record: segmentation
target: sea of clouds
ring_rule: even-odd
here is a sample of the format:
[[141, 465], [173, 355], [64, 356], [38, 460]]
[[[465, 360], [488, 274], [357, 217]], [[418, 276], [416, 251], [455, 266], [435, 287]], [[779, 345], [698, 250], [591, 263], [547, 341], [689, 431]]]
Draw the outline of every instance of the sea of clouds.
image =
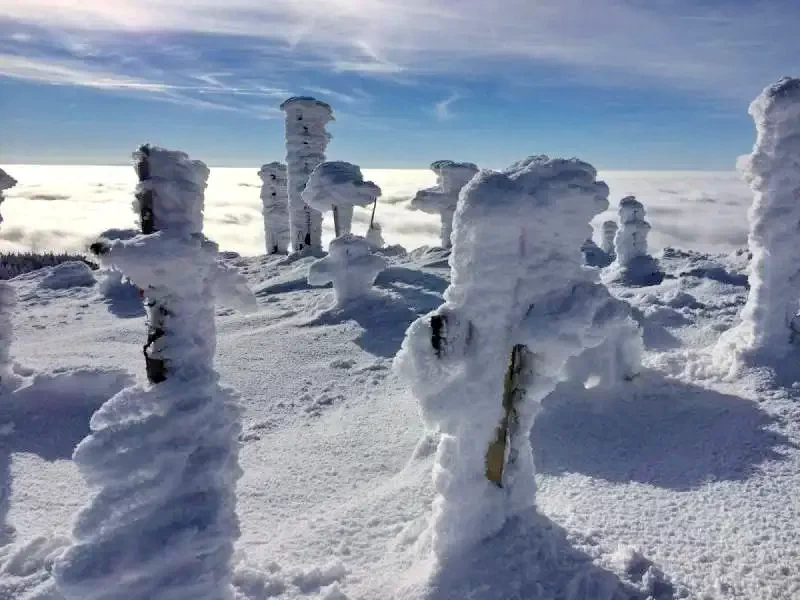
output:
[[[136, 178], [132, 167], [114, 166], [51, 166], [11, 165], [2, 167], [20, 183], [8, 193], [2, 207], [4, 221], [0, 229], [0, 250], [48, 250], [81, 251], [102, 231], [114, 227], [135, 227], [135, 218], [131, 205]], [[615, 216], [616, 204], [624, 196], [634, 194], [645, 204], [652, 229], [649, 240], [653, 250], [671, 246], [709, 251], [727, 251], [744, 246], [747, 239], [747, 210], [753, 197], [736, 172], [637, 172], [607, 171], [599, 174], [611, 187], [611, 210], [596, 219], [596, 224]], [[256, 255], [264, 252], [263, 226], [257, 169], [212, 168], [206, 198], [205, 232], [225, 250], [233, 250], [245, 255]], [[387, 244], [401, 244], [409, 249], [438, 243], [439, 217], [409, 210], [408, 203], [416, 190], [433, 185], [436, 177], [428, 170], [398, 170], [364, 169], [365, 178], [374, 180], [384, 190], [376, 211], [376, 219], [382, 224]], [[353, 233], [365, 233], [370, 216], [370, 210], [356, 208]], [[326, 214], [323, 232], [326, 240], [333, 236], [332, 219]]]

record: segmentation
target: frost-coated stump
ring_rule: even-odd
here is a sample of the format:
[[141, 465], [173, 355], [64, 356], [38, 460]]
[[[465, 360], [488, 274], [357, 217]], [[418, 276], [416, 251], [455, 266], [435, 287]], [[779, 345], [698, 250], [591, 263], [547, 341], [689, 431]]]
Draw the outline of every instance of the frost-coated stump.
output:
[[628, 331], [626, 339], [641, 340], [639, 329], [620, 302], [596, 281], [598, 272], [581, 267], [580, 243], [587, 238], [590, 219], [607, 208], [608, 186], [596, 180], [596, 171], [583, 161], [530, 157], [511, 166], [503, 173], [479, 172], [461, 192], [454, 219], [451, 283], [445, 293], [445, 303], [436, 311], [412, 323], [394, 364], [399, 374], [409, 382], [414, 395], [418, 398], [426, 426], [440, 434], [433, 474], [436, 495], [433, 508], [432, 536], [434, 552], [441, 562], [500, 530], [508, 518], [534, 506], [535, 491], [534, 466], [529, 436], [539, 404], [564, 375], [567, 360], [607, 341], [615, 332]]
[[322, 218], [321, 213], [305, 204], [302, 198], [302, 193], [311, 174], [316, 167], [325, 160], [326, 147], [331, 137], [326, 130], [326, 124], [333, 120], [333, 111], [328, 104], [311, 97], [291, 97], [280, 105], [285, 114], [285, 123], [288, 177], [288, 198], [290, 230], [292, 250], [296, 252], [308, 248], [314, 251], [322, 251]]
[[748, 109], [755, 123], [757, 136], [752, 153], [741, 158], [738, 167], [755, 195], [748, 214], [750, 228], [748, 245], [752, 255], [749, 275], [750, 291], [741, 315], [741, 323], [723, 335], [714, 354], [722, 363], [741, 364], [760, 364], [784, 357], [800, 340], [800, 245], [798, 241], [798, 224], [800, 220], [800, 78], [784, 78], [762, 91]]
[[620, 219], [620, 226], [615, 235], [614, 242], [615, 261], [607, 276], [609, 280], [622, 282], [629, 285], [642, 286], [659, 285], [663, 280], [664, 276], [655, 260], [648, 253], [647, 239], [651, 226], [645, 219], [645, 207], [633, 196], [627, 196], [620, 201], [618, 211]]
[[374, 281], [379, 273], [386, 268], [387, 263], [384, 257], [372, 253], [372, 245], [360, 236], [348, 234], [330, 241], [328, 256], [317, 260], [309, 266], [308, 283], [313, 286], [320, 286], [332, 283], [337, 307], [341, 307], [354, 300], [370, 295]]
[[219, 264], [217, 246], [202, 235], [203, 192], [209, 169], [184, 154], [148, 146], [149, 177], [138, 191], [134, 208], [141, 213], [142, 191], [152, 191], [150, 211], [160, 230], [123, 240], [102, 240], [94, 246], [104, 265], [121, 271], [166, 310], [158, 350], [168, 376], [160, 383], [127, 388], [108, 400], [91, 418], [91, 434], [78, 445], [72, 458], [91, 488], [91, 499], [74, 520], [72, 545], [56, 560], [53, 571], [60, 593], [68, 600], [152, 600], [156, 599], [227, 600], [231, 598], [231, 556], [239, 531], [235, 508], [235, 483], [240, 475], [237, 458], [240, 427], [236, 393], [220, 386], [213, 365], [215, 347], [214, 296], [224, 294], [241, 309], [254, 309], [255, 300], [239, 274]]

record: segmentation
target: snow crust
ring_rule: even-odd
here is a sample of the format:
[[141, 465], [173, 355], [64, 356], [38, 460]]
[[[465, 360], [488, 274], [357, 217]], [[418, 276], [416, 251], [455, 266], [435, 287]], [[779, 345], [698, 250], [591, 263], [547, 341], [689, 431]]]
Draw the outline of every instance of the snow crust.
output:
[[627, 196], [620, 201], [618, 210], [620, 222], [620, 226], [614, 238], [614, 249], [616, 256], [610, 274], [606, 277], [619, 279], [629, 285], [637, 285], [641, 286], [656, 285], [662, 281], [663, 275], [653, 257], [648, 254], [647, 237], [651, 228], [650, 224], [645, 220], [645, 209], [642, 203], [632, 196]]
[[[463, 189], [455, 214], [450, 285], [444, 293], [445, 305], [411, 324], [395, 363], [399, 373], [407, 380], [420, 403], [425, 424], [440, 435], [433, 474], [437, 494], [433, 509], [432, 539], [435, 555], [442, 562], [498, 531], [509, 518], [533, 506], [535, 494], [534, 465], [528, 436], [540, 403], [562, 377], [567, 360], [607, 341], [610, 330], [626, 329], [629, 333], [619, 336], [634, 347], [640, 334], [628, 315], [596, 279], [596, 271], [582, 268], [579, 248], [590, 230], [588, 222], [608, 207], [608, 187], [596, 178], [596, 170], [586, 162], [533, 156], [512, 165], [503, 173], [482, 171]], [[502, 486], [491, 484], [484, 473], [487, 449], [503, 416], [503, 381], [509, 365], [509, 353], [515, 344], [525, 344], [529, 358], [521, 374], [525, 398], [516, 409]], [[631, 363], [639, 359], [631, 353]]]
[[316, 167], [325, 160], [325, 151], [331, 136], [326, 130], [326, 124], [333, 120], [333, 112], [328, 104], [311, 97], [300, 96], [289, 98], [280, 105], [285, 114], [285, 128], [288, 174], [288, 200], [291, 243], [293, 251], [298, 251], [308, 246], [316, 250], [321, 249], [322, 223], [321, 213], [304, 204], [302, 193], [311, 174]]
[[240, 535], [235, 510], [235, 483], [241, 473], [237, 463], [240, 426], [235, 392], [221, 387], [213, 363], [216, 343], [214, 291], [224, 287], [233, 297], [245, 297], [244, 283], [219, 264], [217, 246], [201, 234], [205, 166], [180, 152], [155, 152], [155, 168], [151, 171], [155, 214], [165, 217], [157, 233], [103, 242], [98, 250], [104, 266], [120, 271], [146, 293], [152, 307], [162, 310], [158, 324], [164, 334], [153, 341], [150, 355], [166, 361], [167, 380], [155, 385], [127, 387], [107, 401], [91, 418], [91, 434], [77, 446], [73, 458], [91, 489], [90, 503], [80, 511], [74, 523], [72, 544], [57, 560], [53, 569], [58, 587], [66, 600], [149, 600], [160, 598], [221, 600], [232, 598], [231, 563], [234, 541]]
[[306, 205], [322, 213], [336, 207], [340, 236], [351, 233], [354, 206], [368, 206], [381, 196], [381, 188], [371, 181], [365, 181], [359, 166], [344, 161], [333, 161], [320, 163], [311, 174], [301, 197]]
[[337, 307], [341, 307], [354, 300], [370, 295], [374, 281], [378, 275], [387, 265], [386, 258], [372, 253], [374, 248], [365, 238], [351, 234], [347, 234], [331, 240], [327, 257], [312, 262], [308, 271], [308, 283], [314, 287], [332, 283]]
[[285, 164], [278, 162], [272, 162], [262, 166], [258, 173], [262, 183], [260, 195], [262, 202], [262, 211], [264, 223], [266, 254], [284, 254], [288, 252], [290, 238], [287, 181], [287, 169]]
[[466, 162], [456, 162], [449, 160], [439, 160], [431, 163], [430, 168], [437, 176], [436, 186], [418, 191], [412, 200], [410, 205], [411, 209], [433, 214], [440, 213], [441, 225], [440, 235], [442, 248], [449, 248], [451, 244], [451, 238], [454, 215], [460, 191], [475, 175], [479, 169], [475, 164]]
[[749, 273], [750, 293], [741, 314], [741, 323], [723, 336], [717, 347], [717, 359], [730, 365], [763, 363], [786, 356], [798, 339], [800, 331], [800, 269], [798, 265], [797, 224], [800, 219], [800, 171], [800, 78], [784, 78], [765, 88], [748, 109], [755, 122], [757, 136], [752, 153], [739, 159], [739, 168], [753, 192], [753, 202], [748, 213], [749, 227], [748, 247], [752, 254]]

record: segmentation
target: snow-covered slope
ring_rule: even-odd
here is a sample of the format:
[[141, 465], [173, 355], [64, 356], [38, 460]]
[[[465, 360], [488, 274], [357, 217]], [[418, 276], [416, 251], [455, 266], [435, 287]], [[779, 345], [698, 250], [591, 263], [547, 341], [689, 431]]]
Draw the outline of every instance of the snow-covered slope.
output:
[[[751, 372], [736, 382], [719, 382], [705, 351], [735, 320], [746, 297], [746, 255], [710, 256], [671, 250], [656, 257], [668, 277], [657, 287], [611, 289], [634, 305], [645, 336], [644, 372], [635, 380], [609, 389], [561, 385], [545, 402], [531, 436], [536, 461], [538, 514], [509, 522], [497, 536], [439, 570], [430, 558], [431, 473], [435, 441], [425, 435], [414, 399], [389, 368], [410, 322], [440, 305], [449, 275], [444, 254], [419, 251], [391, 261], [375, 282], [378, 294], [329, 313], [331, 289], [310, 288], [305, 280], [310, 258], [292, 262], [281, 257], [227, 258], [245, 274], [258, 297], [259, 311], [245, 316], [218, 305], [216, 367], [222, 379], [242, 392], [244, 412], [237, 509], [243, 532], [236, 548], [235, 590], [240, 600], [311, 598], [348, 599], [601, 599], [626, 598], [790, 599], [800, 597], [800, 573], [797, 566], [800, 537], [800, 409], [793, 387], [777, 388], [765, 372]], [[90, 413], [118, 390], [145, 375], [141, 350], [146, 328], [131, 286], [114, 286], [106, 296], [80, 278], [71, 285], [47, 286], [55, 266], [11, 280], [17, 292], [14, 358], [26, 383], [0, 406], [5, 544], [0, 550], [0, 598], [58, 600], [48, 570], [88, 492], [69, 455], [87, 432]]]

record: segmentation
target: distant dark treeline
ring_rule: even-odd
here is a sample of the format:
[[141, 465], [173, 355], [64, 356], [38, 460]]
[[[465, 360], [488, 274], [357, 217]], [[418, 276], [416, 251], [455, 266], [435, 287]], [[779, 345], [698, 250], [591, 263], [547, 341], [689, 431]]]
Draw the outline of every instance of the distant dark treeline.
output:
[[79, 254], [48, 252], [15, 252], [13, 253], [0, 253], [0, 280], [5, 280], [46, 267], [54, 266], [65, 262], [76, 261], [85, 263], [95, 271], [99, 266], [84, 255]]

